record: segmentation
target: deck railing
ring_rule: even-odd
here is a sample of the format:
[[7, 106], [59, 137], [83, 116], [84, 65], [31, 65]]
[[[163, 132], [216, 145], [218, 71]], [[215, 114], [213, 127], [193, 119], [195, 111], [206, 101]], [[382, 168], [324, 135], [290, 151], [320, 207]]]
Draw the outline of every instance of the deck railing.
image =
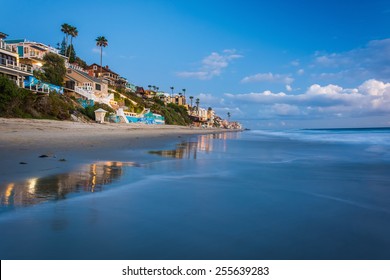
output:
[[3, 66], [12, 69], [25, 72], [31, 74], [33, 73], [33, 67], [28, 65], [21, 64], [14, 61], [2, 58], [0, 58], [0, 66]]
[[5, 51], [13, 52], [11, 46], [10, 46], [7, 44], [2, 40], [0, 40], [0, 49], [7, 50]]
[[80, 95], [90, 100], [95, 100], [96, 98], [94, 94], [93, 93], [93, 92], [85, 90], [85, 89], [79, 86], [75, 86], [75, 87], [74, 91]]

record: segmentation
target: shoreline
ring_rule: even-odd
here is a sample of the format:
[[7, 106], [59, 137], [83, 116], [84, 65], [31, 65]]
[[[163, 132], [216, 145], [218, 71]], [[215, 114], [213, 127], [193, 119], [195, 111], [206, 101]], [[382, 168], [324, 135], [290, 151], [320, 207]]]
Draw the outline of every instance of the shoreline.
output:
[[[214, 128], [194, 128], [170, 125], [164, 125], [93, 123], [86, 123], [67, 121], [57, 121], [53, 120], [0, 118], [0, 176], [2, 183], [25, 179], [29, 177], [46, 176], [51, 174], [64, 172], [74, 169], [79, 165], [94, 161], [105, 160], [128, 161], [130, 156], [129, 151], [134, 151], [142, 149], [154, 149], [159, 148], [178, 139], [199, 135], [233, 132], [240, 131]], [[40, 156], [48, 157], [42, 159]]]

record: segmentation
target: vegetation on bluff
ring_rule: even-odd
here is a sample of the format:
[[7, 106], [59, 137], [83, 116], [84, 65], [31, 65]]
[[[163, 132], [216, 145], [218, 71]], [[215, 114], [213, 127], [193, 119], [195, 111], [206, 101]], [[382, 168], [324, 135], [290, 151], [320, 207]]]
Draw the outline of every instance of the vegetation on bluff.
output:
[[[116, 113], [113, 109], [106, 104], [96, 103], [92, 106], [85, 108], [81, 107], [75, 100], [66, 96], [54, 92], [47, 94], [34, 93], [26, 89], [20, 88], [12, 81], [3, 76], [0, 76], [0, 117], [32, 118], [45, 119], [70, 120], [73, 112], [80, 112], [91, 120], [95, 119], [94, 111], [101, 108], [111, 113]], [[146, 107], [151, 108], [152, 112], [160, 114], [165, 118], [166, 124], [185, 125], [189, 125], [191, 122], [185, 107], [174, 104], [165, 105], [162, 101], [157, 98], [149, 101], [144, 100], [133, 93], [123, 93], [127, 98], [124, 99], [125, 105], [131, 108], [135, 112], [141, 111]]]
[[0, 76], [0, 116], [3, 117], [32, 118], [41, 118], [63, 120], [70, 119], [70, 112], [74, 110], [75, 106], [73, 101], [65, 96], [56, 93], [44, 94], [32, 94], [32, 92], [28, 90], [20, 88], [12, 81], [5, 77]]
[[40, 80], [48, 83], [60, 86], [62, 86], [66, 72], [66, 68], [64, 63], [64, 59], [58, 55], [53, 53], [48, 53], [43, 56], [44, 63], [40, 71], [35, 70], [34, 72], [34, 76]]

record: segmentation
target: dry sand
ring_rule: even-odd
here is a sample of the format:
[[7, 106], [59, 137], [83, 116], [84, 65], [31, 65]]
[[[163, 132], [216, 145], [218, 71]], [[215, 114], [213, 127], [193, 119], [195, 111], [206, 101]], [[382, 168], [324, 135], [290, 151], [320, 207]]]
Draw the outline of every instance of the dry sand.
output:
[[[228, 132], [223, 129], [206, 129], [192, 128], [180, 126], [162, 125], [127, 124], [104, 124], [46, 120], [16, 119], [10, 119], [0, 118], [0, 184], [33, 176], [38, 177], [71, 169], [80, 164], [97, 160], [111, 160], [124, 161], [129, 160], [127, 150], [143, 148], [158, 149], [165, 143], [174, 139], [183, 138], [190, 135]], [[39, 157], [43, 155], [49, 156], [46, 158]]]

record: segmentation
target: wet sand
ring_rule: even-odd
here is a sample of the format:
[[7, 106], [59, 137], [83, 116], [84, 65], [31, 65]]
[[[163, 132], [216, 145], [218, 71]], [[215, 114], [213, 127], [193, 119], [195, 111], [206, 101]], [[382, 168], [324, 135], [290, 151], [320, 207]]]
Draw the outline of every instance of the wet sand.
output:
[[21, 119], [10, 119], [0, 118], [0, 180], [4, 183], [18, 179], [20, 180], [32, 176], [39, 176], [62, 172], [73, 168], [77, 165], [95, 160], [119, 160], [128, 161], [126, 151], [144, 148], [157, 148], [174, 139], [200, 134], [219, 133], [228, 132], [224, 129], [208, 129], [192, 128], [181, 126], [163, 125], [127, 124], [102, 124], [65, 121]]

